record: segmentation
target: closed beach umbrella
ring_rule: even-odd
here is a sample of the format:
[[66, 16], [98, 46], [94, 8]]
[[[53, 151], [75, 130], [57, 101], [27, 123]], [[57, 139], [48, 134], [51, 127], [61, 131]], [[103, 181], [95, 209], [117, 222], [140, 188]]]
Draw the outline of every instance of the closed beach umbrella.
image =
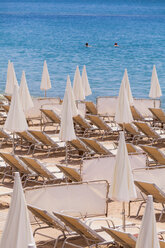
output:
[[120, 132], [120, 136], [118, 149], [116, 157], [116, 159], [113, 176], [112, 182], [110, 186], [110, 198], [116, 201], [123, 202], [123, 225], [125, 231], [125, 207], [124, 203], [133, 200], [137, 198], [137, 196], [132, 174], [130, 162], [124, 136], [124, 132]]
[[86, 70], [86, 66], [84, 65], [82, 73], [82, 84], [84, 89], [85, 95], [86, 96], [88, 96], [92, 94], [92, 93], [89, 83]]
[[156, 226], [156, 222], [155, 218], [153, 202], [153, 196], [149, 195], [148, 195], [147, 199], [147, 203], [143, 217], [141, 225], [140, 230], [136, 244], [136, 248], [145, 248], [143, 247], [152, 248], [160, 248], [159, 242], [157, 234]]
[[41, 82], [40, 89], [45, 91], [45, 97], [46, 95], [46, 91], [51, 88], [51, 83], [49, 74], [46, 61], [45, 59], [43, 69]]
[[68, 74], [67, 78], [67, 82], [66, 86], [69, 97], [71, 102], [72, 114], [73, 117], [78, 115], [78, 110], [76, 106], [75, 99], [73, 91], [71, 84], [70, 78]]
[[17, 81], [15, 72], [13, 63], [9, 60], [8, 62], [7, 77], [5, 92], [7, 95], [11, 95], [13, 94], [13, 90], [15, 83], [18, 87], [18, 83]]
[[[151, 80], [151, 85], [149, 95], [150, 98], [154, 98], [152, 99], [158, 98], [162, 96], [162, 94], [158, 78], [155, 64], [153, 67], [153, 68]], [[154, 108], [155, 106], [155, 100], [154, 102]]]
[[0, 244], [0, 248], [7, 248], [11, 247], [16, 248], [27, 248], [29, 243], [30, 244], [34, 244], [34, 248], [36, 248], [35, 242], [33, 236], [29, 219], [25, 198], [22, 187], [18, 171], [17, 173], [16, 171], [15, 176], [14, 185], [12, 197], [10, 207], [7, 218], [4, 230], [2, 236]]
[[133, 119], [130, 107], [127, 93], [125, 88], [125, 84], [123, 83], [121, 83], [119, 94], [117, 102], [117, 104], [115, 116], [115, 121], [118, 123], [124, 124], [125, 123], [130, 123], [134, 120]]
[[22, 75], [21, 82], [19, 90], [20, 99], [22, 104], [23, 109], [25, 113], [30, 109], [34, 107], [34, 105], [30, 94], [29, 91], [27, 84], [25, 73], [23, 70]]
[[4, 129], [11, 132], [20, 132], [24, 131], [28, 129], [28, 127], [25, 116], [20, 99], [19, 93], [19, 89], [17, 85], [14, 85], [14, 89], [12, 97], [11, 102], [10, 108], [8, 113], [7, 118], [4, 125]]
[[[61, 124], [60, 129], [59, 138], [61, 141], [65, 141], [66, 145], [66, 165], [67, 163], [67, 152], [68, 154], [67, 146], [67, 142], [72, 140], [76, 139], [75, 130], [74, 132], [73, 117], [73, 113], [72, 108], [71, 97], [70, 97], [68, 84], [67, 85], [65, 91], [65, 93], [62, 105], [61, 120]], [[67, 82], [69, 83], [68, 80]]]
[[124, 82], [126, 90], [128, 98], [129, 104], [131, 106], [133, 106], [134, 105], [133, 100], [132, 92], [131, 91], [130, 84], [128, 76], [127, 69], [125, 69], [124, 75], [122, 81], [123, 84]]
[[79, 68], [77, 65], [76, 71], [74, 77], [73, 85], [73, 89], [75, 100], [84, 100], [85, 98], [85, 94], [84, 89], [82, 84], [82, 80], [80, 74]]

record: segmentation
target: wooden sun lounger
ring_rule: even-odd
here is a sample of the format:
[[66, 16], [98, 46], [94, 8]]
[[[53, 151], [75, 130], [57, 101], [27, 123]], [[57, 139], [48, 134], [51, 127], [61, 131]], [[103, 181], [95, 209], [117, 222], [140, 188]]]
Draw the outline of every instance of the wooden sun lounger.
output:
[[8, 95], [3, 95], [10, 103], [11, 101], [12, 96]]
[[61, 119], [58, 114], [55, 114], [57, 113], [53, 110], [49, 109], [42, 109], [41, 107], [40, 111], [41, 109], [41, 113], [42, 113], [46, 116], [48, 120], [42, 124], [44, 125], [43, 130], [45, 130], [46, 126], [51, 124], [55, 124], [57, 125], [57, 129], [61, 122]]
[[149, 109], [153, 115], [160, 123], [164, 124], [165, 122], [165, 112], [160, 108], [149, 108]]
[[[66, 215], [61, 214], [56, 212], [52, 213], [63, 222], [64, 222], [66, 226], [67, 226], [70, 228], [82, 237], [87, 243], [89, 245], [88, 240], [94, 244], [106, 244], [110, 243], [108, 240], [108, 242], [103, 239], [97, 232], [97, 231], [92, 229], [78, 218], [73, 217]], [[69, 243], [69, 238], [66, 238], [63, 244], [63, 248], [66, 245], [71, 245], [72, 247], [72, 243], [70, 241]], [[77, 244], [74, 244], [74, 247], [81, 247], [81, 248], [83, 247]]]
[[56, 142], [44, 132], [43, 131], [33, 130], [29, 130], [30, 134], [35, 137], [36, 140], [37, 138], [38, 142], [39, 142], [43, 145], [41, 146], [46, 146], [48, 151], [48, 157], [49, 155], [52, 150], [56, 150], [61, 148], [60, 147], [57, 142]]
[[108, 155], [113, 154], [101, 144], [96, 140], [87, 138], [80, 138], [81, 141], [85, 143], [88, 147], [96, 153], [99, 154], [104, 155]]
[[[135, 236], [130, 233], [128, 233], [116, 230], [117, 229], [107, 228], [103, 227], [103, 230], [109, 234], [115, 241], [117, 244], [121, 245], [126, 248], [135, 248], [137, 239]], [[165, 242], [160, 240], [159, 242], [160, 244], [160, 248], [164, 248], [165, 246]]]
[[140, 146], [144, 151], [145, 152], [146, 152], [148, 156], [152, 158], [157, 164], [165, 165], [165, 155], [162, 151], [157, 148], [152, 146], [140, 145]]
[[149, 139], [153, 139], [153, 141], [158, 141], [164, 139], [165, 139], [165, 136], [164, 138], [159, 135], [151, 126], [150, 127], [148, 123], [144, 122], [136, 122], [138, 121], [134, 122], [134, 123], [142, 133], [146, 135]]
[[126, 143], [128, 153], [130, 154], [131, 153], [138, 153], [139, 152], [136, 148], [132, 143]]
[[[152, 183], [143, 182], [139, 181], [134, 181], [135, 184], [141, 191], [143, 193], [146, 195], [152, 195], [153, 197], [153, 201], [157, 203], [161, 203], [163, 207], [163, 209], [161, 211], [160, 218], [159, 216], [159, 221], [160, 221], [162, 217], [164, 212], [165, 212], [165, 205], [164, 207], [165, 201], [165, 192], [162, 191], [156, 184]], [[138, 216], [140, 211], [143, 204], [147, 202], [143, 201], [140, 205], [139, 210], [138, 208], [137, 216]]]
[[10, 135], [6, 132], [5, 131], [4, 129], [0, 128], [0, 140], [1, 138], [3, 143], [4, 142], [11, 141], [12, 139]]
[[71, 141], [67, 142], [72, 146], [77, 150], [78, 150], [79, 154], [80, 155], [85, 156], [89, 154], [92, 154], [92, 150], [87, 146], [86, 145], [86, 144], [82, 142], [78, 137], [77, 139], [75, 139]]
[[73, 181], [75, 182], [79, 182], [82, 181], [81, 175], [80, 174], [77, 169], [74, 169], [76, 168], [60, 165], [56, 165], [66, 176], [67, 177]]
[[96, 126], [99, 130], [102, 130], [106, 133], [113, 133], [113, 129], [100, 117], [97, 115], [88, 115], [90, 114], [86, 115], [86, 117], [90, 120], [92, 124]]
[[[134, 140], [139, 138], [140, 133], [136, 127], [137, 126], [135, 126], [131, 123], [125, 123], [124, 126], [124, 128], [127, 134], [132, 136], [130, 137], [133, 137], [133, 142]], [[123, 130], [123, 124], [119, 124], [119, 125]]]
[[134, 120], [140, 121], [144, 121], [144, 117], [142, 115], [137, 109], [135, 106], [130, 106], [131, 112]]
[[[48, 181], [48, 182], [51, 181], [51, 182], [54, 181], [54, 182], [59, 181], [57, 177], [43, 165], [40, 161], [36, 159], [23, 156], [19, 156], [19, 157], [24, 163], [25, 165], [26, 163], [27, 167], [34, 171], [36, 174], [43, 178], [44, 183]], [[45, 179], [46, 177], [47, 181]]]
[[86, 108], [90, 114], [97, 115], [97, 109], [95, 104], [91, 101], [85, 101], [86, 107]]
[[[89, 123], [80, 115], [76, 115], [78, 116], [73, 117], [73, 120], [75, 124], [81, 128], [82, 131], [83, 129], [84, 134], [89, 131], [94, 129], [93, 128], [90, 124], [91, 123]], [[77, 127], [76, 130], [77, 131], [78, 131]]]
[[10, 105], [2, 105], [2, 107], [5, 111], [7, 114], [9, 111]]

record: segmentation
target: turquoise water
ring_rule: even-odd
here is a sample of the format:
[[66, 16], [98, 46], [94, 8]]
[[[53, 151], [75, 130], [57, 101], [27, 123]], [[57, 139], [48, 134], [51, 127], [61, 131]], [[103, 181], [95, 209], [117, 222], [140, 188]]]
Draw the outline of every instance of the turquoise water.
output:
[[[79, 65], [81, 71], [84, 64], [86, 65], [89, 80], [93, 94], [88, 99], [94, 100], [97, 96], [104, 95], [118, 95], [120, 84], [125, 68], [127, 68], [130, 80], [133, 96], [140, 98], [148, 97], [153, 64], [155, 64], [157, 69], [159, 79], [163, 94], [165, 96], [165, 1], [140, 1], [126, 0], [113, 2], [109, 0], [95, 1], [97, 0], [87, 0], [62, 1], [0, 1], [0, 92], [3, 93], [5, 88], [7, 65], [9, 59], [13, 61], [18, 81], [20, 82], [22, 70], [25, 70], [30, 91], [32, 96], [43, 96], [44, 94], [40, 89], [40, 84], [43, 65], [43, 61], [46, 59], [52, 83], [52, 89], [47, 92], [49, 97], [58, 96], [63, 97], [67, 75], [69, 74], [72, 82], [74, 74], [77, 65]], [[92, 46], [87, 49], [84, 45], [87, 42]], [[119, 47], [113, 47], [114, 42], [118, 42]], [[162, 96], [163, 106], [165, 106], [165, 100]]]

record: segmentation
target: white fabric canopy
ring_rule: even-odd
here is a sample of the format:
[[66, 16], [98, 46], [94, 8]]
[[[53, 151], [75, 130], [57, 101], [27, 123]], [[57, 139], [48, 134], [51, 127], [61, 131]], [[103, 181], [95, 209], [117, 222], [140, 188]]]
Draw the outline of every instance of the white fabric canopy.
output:
[[25, 73], [23, 70], [22, 75], [21, 82], [19, 90], [20, 99], [22, 104], [23, 109], [25, 113], [29, 110], [34, 107], [34, 105], [31, 97], [29, 91], [27, 84]]
[[84, 65], [82, 73], [82, 83], [85, 94], [85, 96], [91, 95], [92, 93], [89, 83], [86, 70], [86, 66]]
[[76, 71], [74, 76], [73, 87], [74, 97], [75, 95], [75, 100], [84, 100], [85, 98], [85, 93], [83, 88], [82, 81], [80, 74], [79, 68], [77, 65]]
[[73, 117], [78, 115], [78, 110], [76, 106], [74, 94], [72, 88], [70, 78], [68, 74], [67, 78], [67, 82], [66, 86], [69, 97], [71, 102], [72, 114]]
[[130, 84], [128, 76], [127, 69], [125, 69], [124, 75], [122, 81], [123, 84], [124, 82], [126, 90], [128, 98], [129, 104], [131, 106], [133, 106], [134, 105], [133, 98], [130, 86]]
[[76, 137], [73, 124], [73, 115], [71, 102], [71, 98], [69, 94], [69, 87], [66, 87], [65, 92], [65, 93], [62, 105], [61, 120], [61, 125], [60, 129], [59, 138], [61, 141], [66, 141], [64, 142], [70, 141], [74, 139], [76, 139]]
[[141, 225], [140, 230], [136, 244], [136, 248], [145, 248], [143, 247], [150, 248], [160, 248], [159, 242], [157, 234], [156, 226], [156, 222], [155, 218], [153, 202], [153, 198], [150, 194], [147, 198], [147, 203], [143, 217]]
[[153, 67], [153, 68], [151, 80], [151, 85], [150, 90], [149, 97], [154, 98], [160, 98], [158, 97], [162, 96], [162, 94], [158, 78], [155, 64]]
[[7, 118], [4, 125], [4, 129], [11, 132], [20, 132], [24, 131], [28, 129], [28, 127], [25, 116], [20, 99], [19, 93], [19, 89], [17, 85], [14, 85], [14, 89], [12, 97], [11, 102], [10, 108], [8, 113]]
[[7, 78], [5, 92], [6, 94], [11, 95], [13, 94], [14, 85], [16, 84], [18, 87], [18, 83], [17, 81], [15, 72], [13, 63], [9, 60], [8, 63]]
[[124, 202], [128, 202], [137, 198], [137, 196], [132, 174], [130, 161], [129, 158], [124, 136], [124, 132], [120, 132], [119, 146], [117, 152], [115, 166], [111, 185], [110, 186], [110, 198], [114, 200]]
[[43, 90], [47, 90], [51, 88], [51, 83], [48, 70], [46, 61], [45, 59], [43, 69], [41, 82], [40, 89]]
[[19, 174], [17, 171], [15, 174], [15, 178], [13, 192], [10, 207], [7, 218], [4, 230], [2, 236], [0, 244], [0, 248], [7, 248], [11, 247], [16, 248], [21, 248], [25, 247], [27, 248], [29, 244], [34, 244], [34, 248], [36, 247], [31, 228], [29, 219], [28, 212], [24, 195]]
[[133, 119], [129, 103], [127, 93], [125, 88], [125, 84], [123, 83], [121, 83], [119, 94], [117, 102], [117, 104], [115, 116], [115, 121], [118, 123], [130, 123], [134, 120]]

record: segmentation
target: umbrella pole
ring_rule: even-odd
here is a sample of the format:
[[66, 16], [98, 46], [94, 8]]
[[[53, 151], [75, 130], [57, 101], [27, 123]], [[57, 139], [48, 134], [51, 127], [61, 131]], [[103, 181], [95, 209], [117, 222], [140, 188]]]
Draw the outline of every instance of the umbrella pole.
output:
[[46, 89], [45, 91], [45, 98], [46, 96]]
[[155, 107], [155, 98], [154, 100], [154, 109]]
[[14, 155], [14, 150], [15, 138], [15, 132], [13, 132], [13, 148], [12, 152]]
[[66, 166], [68, 165], [68, 145], [66, 140], [66, 154], [65, 158]]
[[124, 233], [125, 231], [125, 202], [123, 202], [122, 205], [122, 216], [123, 228]]

